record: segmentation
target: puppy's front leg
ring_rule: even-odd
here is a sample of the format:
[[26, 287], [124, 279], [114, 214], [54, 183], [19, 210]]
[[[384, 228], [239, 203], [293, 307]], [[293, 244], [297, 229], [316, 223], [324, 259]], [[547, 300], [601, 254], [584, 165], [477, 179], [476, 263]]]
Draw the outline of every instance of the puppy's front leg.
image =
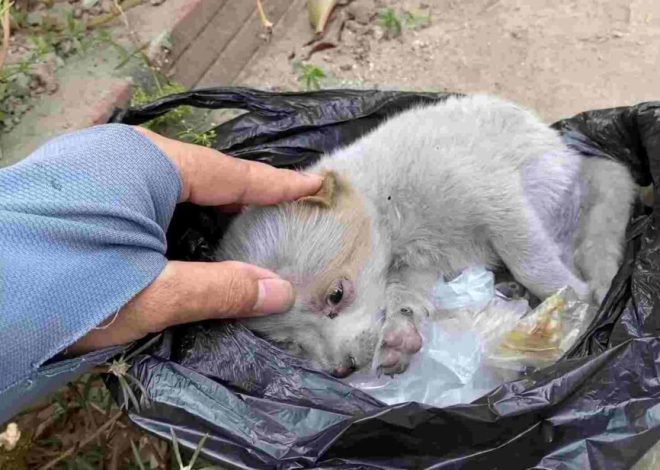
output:
[[405, 267], [389, 273], [388, 279], [385, 320], [381, 333], [378, 350], [376, 354], [376, 364], [381, 372], [390, 375], [404, 372], [414, 354], [418, 352], [422, 345], [422, 339], [418, 331], [421, 320], [432, 313], [431, 291], [438, 274], [416, 270], [409, 267]]

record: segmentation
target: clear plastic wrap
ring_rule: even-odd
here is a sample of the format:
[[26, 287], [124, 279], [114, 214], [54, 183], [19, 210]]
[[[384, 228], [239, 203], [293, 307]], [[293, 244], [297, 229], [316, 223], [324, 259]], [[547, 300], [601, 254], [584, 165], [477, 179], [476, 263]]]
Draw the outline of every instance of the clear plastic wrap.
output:
[[454, 279], [448, 282], [441, 278], [434, 287], [433, 294], [433, 303], [438, 310], [446, 311], [450, 311], [458, 309], [468, 309], [476, 311], [483, 309], [491, 300], [495, 294], [495, 283], [493, 273], [487, 270], [483, 267], [471, 267], [466, 269]]
[[544, 301], [535, 309], [519, 321], [501, 337], [493, 338], [486, 346], [484, 352], [486, 363], [492, 367], [522, 371], [531, 367], [535, 369], [545, 367], [555, 363], [564, 355], [584, 332], [595, 316], [596, 309], [588, 304], [579, 300], [572, 289], [566, 287]]
[[413, 401], [439, 407], [471, 402], [504, 383], [518, 378], [524, 372], [550, 365], [558, 360], [588, 327], [596, 310], [580, 301], [571, 289], [564, 288], [531, 311], [527, 301], [505, 299], [495, 294], [493, 273], [481, 267], [471, 267], [449, 282], [440, 279], [434, 288], [433, 299], [438, 311], [434, 318], [424, 321], [419, 330], [425, 343], [419, 353], [414, 356], [406, 373], [391, 377], [380, 375], [374, 370], [357, 373], [347, 379], [349, 384], [390, 405]]
[[[414, 357], [405, 373], [393, 377], [378, 375], [376, 371], [357, 372], [347, 379], [349, 384], [390, 405], [411, 401], [441, 407], [470, 402], [484, 395], [499, 385], [518, 377], [518, 372], [487, 366], [484, 361], [484, 348], [487, 343], [502, 336], [504, 330], [510, 329], [530, 308], [525, 300], [504, 300], [498, 297], [492, 297], [484, 308], [477, 311], [467, 308], [463, 308], [445, 312], [445, 316], [437, 320], [426, 320], [419, 331], [425, 341], [422, 349]], [[489, 322], [485, 318], [498, 319]]]

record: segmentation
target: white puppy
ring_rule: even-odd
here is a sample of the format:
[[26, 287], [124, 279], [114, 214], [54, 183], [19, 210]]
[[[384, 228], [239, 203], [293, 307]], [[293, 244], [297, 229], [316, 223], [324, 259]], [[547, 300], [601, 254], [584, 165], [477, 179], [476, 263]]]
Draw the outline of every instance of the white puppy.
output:
[[564, 286], [570, 286], [583, 298], [601, 302], [620, 263], [624, 236], [636, 188], [629, 171], [619, 163], [599, 158], [586, 158], [568, 149], [557, 134], [531, 113], [511, 103], [488, 96], [452, 97], [441, 103], [410, 110], [397, 115], [351, 145], [323, 157], [310, 171], [326, 174], [325, 184], [319, 195], [274, 207], [252, 208], [235, 219], [222, 242], [217, 258], [246, 261], [273, 270], [293, 283], [298, 293], [294, 307], [285, 314], [247, 320], [248, 327], [341, 377], [374, 361], [387, 374], [404, 372], [411, 355], [419, 351], [422, 341], [417, 330], [419, 319], [432, 312], [429, 290], [440, 275], [450, 278], [470, 266], [506, 267], [530, 292], [543, 299]]

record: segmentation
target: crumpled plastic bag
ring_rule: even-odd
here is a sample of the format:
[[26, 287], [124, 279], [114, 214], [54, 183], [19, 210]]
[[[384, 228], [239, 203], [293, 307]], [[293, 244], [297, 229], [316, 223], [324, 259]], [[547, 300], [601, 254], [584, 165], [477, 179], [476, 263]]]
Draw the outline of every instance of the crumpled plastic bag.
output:
[[[433, 318], [426, 319], [421, 325], [420, 334], [423, 339], [422, 349], [413, 357], [406, 373], [390, 377], [379, 374], [377, 370], [358, 371], [344, 381], [389, 405], [412, 401], [438, 407], [470, 402], [484, 395], [506, 381], [517, 379], [520, 375], [518, 370], [504, 369], [490, 365], [487, 361], [487, 346], [513, 328], [529, 310], [529, 304], [523, 300], [506, 300], [494, 296], [494, 291], [488, 292], [493, 286], [491, 272], [490, 276], [478, 277], [472, 280], [486, 282], [472, 290], [463, 290], [465, 280], [458, 278], [448, 283], [441, 282], [436, 292], [454, 290], [455, 297], [445, 299], [444, 306], [451, 305], [450, 309]], [[486, 270], [470, 269], [465, 277], [469, 277]]]
[[502, 294], [495, 292], [494, 274], [483, 267], [475, 266], [467, 269], [448, 282], [440, 277], [433, 289], [432, 302], [438, 310], [436, 314], [422, 321], [420, 331], [423, 341], [422, 349], [413, 357], [406, 373], [391, 377], [379, 374], [376, 363], [370, 370], [359, 371], [346, 379], [347, 383], [390, 405], [412, 401], [438, 407], [470, 402], [486, 394], [505, 382], [520, 378], [524, 374], [555, 363], [575, 342], [591, 323], [596, 310], [588, 304], [580, 301], [572, 289], [564, 288], [532, 310], [525, 299], [505, 299]]
[[[148, 391], [139, 410], [129, 407], [130, 418], [139, 426], [166, 439], [173, 428], [180, 445], [193, 449], [205, 433], [210, 434], [201, 454], [227, 468], [358, 468], [381, 469], [470, 468], [619, 469], [633, 466], [660, 438], [660, 287], [660, 235], [656, 211], [638, 206], [630, 221], [623, 264], [589, 328], [558, 363], [501, 386], [469, 404], [440, 408], [413, 403], [388, 406], [284, 353], [272, 354], [273, 348], [243, 328], [223, 323], [201, 324], [167, 330], [154, 345], [137, 355], [130, 371]], [[215, 148], [229, 154], [285, 167], [305, 167], [323, 153], [347, 144], [374, 128], [389, 116], [415, 105], [443, 100], [446, 94], [367, 90], [332, 90], [307, 93], [274, 93], [238, 88], [214, 88], [173, 95], [138, 108], [117, 111], [112, 121], [139, 124], [181, 105], [214, 108], [240, 108], [246, 113], [218, 127]], [[626, 164], [641, 187], [660, 180], [660, 102], [652, 102], [631, 106], [586, 112], [554, 124], [571, 146], [592, 158], [614, 158]], [[168, 255], [173, 259], [208, 260], [229, 219], [208, 208], [184, 205], [178, 207], [168, 233]]]

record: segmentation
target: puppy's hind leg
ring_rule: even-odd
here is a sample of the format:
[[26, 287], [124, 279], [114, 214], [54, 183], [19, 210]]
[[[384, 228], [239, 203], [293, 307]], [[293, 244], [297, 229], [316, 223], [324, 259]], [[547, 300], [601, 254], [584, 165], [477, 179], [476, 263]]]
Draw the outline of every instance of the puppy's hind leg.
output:
[[587, 284], [576, 276], [561, 260], [561, 251], [551, 236], [547, 233], [535, 212], [525, 204], [522, 198], [520, 206], [512, 208], [500, 217], [493, 220], [489, 228], [490, 240], [497, 254], [518, 281], [539, 298], [544, 299], [566, 286], [571, 287], [581, 299], [588, 299], [589, 291]]
[[611, 283], [619, 268], [622, 258], [625, 233], [632, 208], [636, 187], [630, 172], [620, 163], [598, 158], [587, 158], [582, 163], [582, 175], [587, 184], [588, 193], [584, 203], [575, 255], [575, 263], [592, 290], [594, 299], [598, 304], [602, 303]]

